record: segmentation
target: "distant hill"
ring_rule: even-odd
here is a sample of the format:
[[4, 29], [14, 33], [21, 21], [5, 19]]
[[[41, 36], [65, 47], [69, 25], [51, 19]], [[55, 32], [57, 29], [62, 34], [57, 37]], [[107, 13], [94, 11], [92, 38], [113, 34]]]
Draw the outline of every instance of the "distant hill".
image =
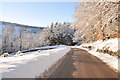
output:
[[0, 27], [4, 27], [3, 28], [10, 25], [11, 24], [15, 26], [13, 27], [23, 27], [29, 30], [32, 30], [33, 33], [36, 33], [37, 31], [41, 31], [45, 28], [43, 27], [30, 26], [21, 24], [13, 23], [2, 21], [0, 21]]

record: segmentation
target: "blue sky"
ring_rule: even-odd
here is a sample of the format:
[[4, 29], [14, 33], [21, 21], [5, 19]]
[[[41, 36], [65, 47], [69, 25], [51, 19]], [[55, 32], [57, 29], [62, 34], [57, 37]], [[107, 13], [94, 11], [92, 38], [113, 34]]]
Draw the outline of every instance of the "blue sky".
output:
[[10, 22], [22, 24], [34, 26], [38, 26], [43, 27], [48, 25], [52, 23], [53, 22], [72, 22], [74, 21], [73, 16], [75, 11], [75, 7], [76, 3], [68, 2], [5, 2], [3, 3], [2, 4], [2, 15], [0, 19], [1, 21], [5, 21]]

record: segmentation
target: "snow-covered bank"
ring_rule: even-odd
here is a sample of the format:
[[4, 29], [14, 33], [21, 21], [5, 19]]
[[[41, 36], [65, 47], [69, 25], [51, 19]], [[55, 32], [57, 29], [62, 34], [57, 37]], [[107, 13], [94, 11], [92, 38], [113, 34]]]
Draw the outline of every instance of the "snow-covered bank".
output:
[[91, 43], [87, 44], [82, 44], [82, 46], [92, 46], [96, 49], [93, 50], [97, 51], [97, 49], [105, 49], [106, 48], [111, 51], [117, 52], [119, 48], [118, 45], [118, 40], [120, 40], [120, 37], [119, 39], [117, 38], [113, 39], [107, 40], [106, 41], [102, 41], [102, 40]]
[[[112, 39], [105, 41], [99, 41], [92, 43], [86, 43], [79, 46], [74, 46], [71, 48], [79, 48], [87, 50], [88, 52], [102, 60], [103, 62], [107, 63], [107, 64], [115, 69], [120, 71], [120, 69], [118, 69], [118, 65], [119, 63], [118, 62], [120, 62], [120, 61], [118, 61], [118, 57], [119, 56], [112, 56], [107, 53], [97, 52], [98, 49], [106, 49], [106, 48], [110, 51], [117, 52], [119, 50], [118, 45], [118, 38], [114, 38], [116, 39]], [[88, 48], [84, 48], [89, 46], [90, 46], [94, 47], [90, 49]]]
[[65, 47], [59, 47], [55, 49], [47, 50], [40, 51], [30, 52], [27, 53], [22, 56], [17, 55], [19, 56], [14, 55], [16, 56], [2, 57], [0, 57], [0, 63], [1, 61], [0, 66], [1, 64], [0, 69], [2, 69], [2, 77], [5, 78], [34, 78], [39, 76], [43, 74], [42, 73], [46, 70], [47, 70], [60, 59], [68, 52], [72, 49], [71, 48], [66, 46], [67, 47], [63, 46]]

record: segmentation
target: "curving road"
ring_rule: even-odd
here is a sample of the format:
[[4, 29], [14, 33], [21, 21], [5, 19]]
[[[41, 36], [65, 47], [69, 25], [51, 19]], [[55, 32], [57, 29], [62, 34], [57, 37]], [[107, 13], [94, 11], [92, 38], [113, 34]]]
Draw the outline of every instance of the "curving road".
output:
[[60, 65], [53, 73], [50, 77], [51, 78], [118, 78], [118, 73], [115, 72], [111, 69], [103, 62], [97, 58], [90, 54], [86, 51], [81, 49], [72, 49], [69, 54], [68, 54], [64, 60]]

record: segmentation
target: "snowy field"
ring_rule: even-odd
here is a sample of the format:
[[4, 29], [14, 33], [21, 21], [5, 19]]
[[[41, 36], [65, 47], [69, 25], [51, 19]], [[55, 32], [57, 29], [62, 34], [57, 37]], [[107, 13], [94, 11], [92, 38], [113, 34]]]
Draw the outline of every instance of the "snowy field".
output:
[[[59, 46], [56, 47], [52, 46], [53, 49], [53, 47], [56, 49], [46, 50], [37, 50], [39, 51], [25, 53], [25, 54], [21, 56], [19, 55], [10, 56], [6, 57], [0, 57], [0, 69], [2, 69], [2, 76], [0, 77], [7, 78], [35, 78], [40, 76], [40, 74], [41, 76], [43, 72], [47, 70], [60, 59], [68, 52], [72, 49], [71, 48], [66, 46], [61, 46], [57, 47]], [[46, 48], [48, 48], [47, 46]], [[50, 46], [49, 48], [51, 48]]]
[[[119, 64], [118, 66], [119, 63], [120, 65], [120, 61], [117, 61], [120, 60], [120, 59], [118, 59], [118, 56], [112, 56], [107, 53], [103, 53], [97, 52], [97, 48], [98, 49], [108, 48], [108, 50], [113, 51], [118, 51], [120, 48], [118, 46], [118, 38], [114, 38], [116, 39], [112, 39], [105, 41], [98, 41], [93, 43], [83, 44], [80, 46], [73, 46], [73, 48], [79, 48], [87, 50], [88, 52], [102, 60], [104, 62], [111, 66], [113, 68], [120, 71], [120, 69], [118, 69]], [[88, 48], [83, 48], [83, 46], [90, 46], [95, 47], [91, 50], [87, 49]]]

